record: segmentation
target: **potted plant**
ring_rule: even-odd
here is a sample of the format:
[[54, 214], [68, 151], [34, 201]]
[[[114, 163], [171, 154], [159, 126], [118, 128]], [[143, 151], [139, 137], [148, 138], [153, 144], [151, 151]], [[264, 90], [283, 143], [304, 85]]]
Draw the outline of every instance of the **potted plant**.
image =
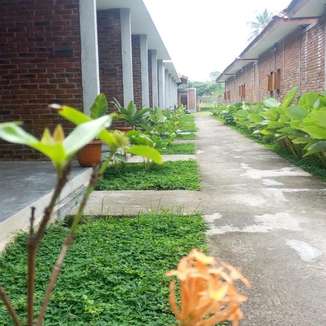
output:
[[[85, 146], [78, 152], [77, 157], [79, 164], [83, 167], [92, 167], [96, 166], [101, 163], [102, 153], [102, 141], [98, 139], [94, 139], [94, 140]], [[90, 109], [90, 115], [91, 119], [97, 119], [107, 114], [108, 112], [108, 103], [105, 94], [99, 94], [95, 100], [94, 103]]]
[[138, 109], [133, 101], [130, 102], [126, 108], [122, 106], [116, 98], [112, 102], [117, 119], [114, 124], [114, 129], [124, 132], [129, 132], [127, 131], [138, 129], [136, 128], [141, 128], [142, 125], [147, 122], [149, 116], [150, 110], [149, 108], [144, 108]]

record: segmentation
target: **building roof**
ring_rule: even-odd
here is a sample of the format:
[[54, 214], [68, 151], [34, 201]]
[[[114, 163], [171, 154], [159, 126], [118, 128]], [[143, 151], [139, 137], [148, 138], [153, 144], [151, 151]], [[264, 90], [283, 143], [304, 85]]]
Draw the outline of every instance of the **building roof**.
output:
[[171, 76], [174, 80], [174, 81], [178, 83], [179, 81], [180, 83], [180, 79], [174, 65], [172, 61], [164, 61], [164, 65], [166, 69], [167, 69]]
[[234, 76], [249, 63], [257, 61], [260, 56], [265, 52], [270, 49], [276, 44], [299, 28], [301, 26], [311, 25], [317, 23], [319, 17], [324, 13], [326, 2], [326, 0], [293, 0], [287, 8], [278, 15], [273, 17], [271, 21], [255, 39], [249, 43], [249, 44], [233, 62], [228, 66], [225, 69], [216, 81], [222, 83], [226, 81], [233, 76]]
[[[155, 49], [159, 60], [171, 60], [169, 53], [161, 37], [149, 12], [146, 6], [142, 0], [97, 0], [97, 10], [113, 9], [126, 8], [130, 9], [131, 13], [131, 29], [133, 34], [147, 35], [148, 39], [148, 43], [149, 49]], [[172, 62], [173, 69], [171, 66], [169, 70], [172, 76], [176, 70]]]

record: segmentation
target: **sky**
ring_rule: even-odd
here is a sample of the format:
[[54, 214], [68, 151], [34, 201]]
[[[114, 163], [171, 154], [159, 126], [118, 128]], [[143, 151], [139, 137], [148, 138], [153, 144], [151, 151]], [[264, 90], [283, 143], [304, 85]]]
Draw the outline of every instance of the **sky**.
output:
[[215, 71], [221, 71], [239, 55], [248, 43], [250, 32], [250, 27], [248, 23], [254, 19], [256, 14], [266, 9], [276, 14], [286, 8], [291, 0], [169, 0], [144, 0], [168, 50], [179, 74], [183, 74], [187, 76], [192, 80], [203, 81], [209, 80], [209, 73]]

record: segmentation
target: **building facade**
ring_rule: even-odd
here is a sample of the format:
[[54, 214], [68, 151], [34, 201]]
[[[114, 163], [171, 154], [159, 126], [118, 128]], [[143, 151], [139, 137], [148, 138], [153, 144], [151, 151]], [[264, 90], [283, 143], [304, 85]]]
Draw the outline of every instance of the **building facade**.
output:
[[279, 15], [274, 17], [268, 25], [224, 71], [218, 78], [217, 82], [225, 83], [224, 101], [229, 102], [258, 102], [270, 96], [280, 99], [294, 86], [298, 87], [300, 93], [311, 91], [325, 91], [325, 85], [326, 28], [325, 9], [326, 2], [322, 0], [295, 0]]
[[[178, 76], [167, 50], [142, 0], [3, 0], [0, 4], [1, 19], [0, 24], [0, 122], [23, 121], [26, 129], [39, 137], [46, 127], [52, 128], [61, 122], [67, 131], [72, 127], [60, 119], [48, 105], [52, 103], [65, 104], [79, 108], [87, 113], [96, 96], [101, 92], [107, 95], [109, 100], [116, 98], [123, 106], [133, 101], [139, 106], [151, 106], [172, 107], [178, 104], [174, 94], [177, 90]], [[24, 147], [0, 142], [0, 160], [25, 159], [39, 159], [38, 154]]]

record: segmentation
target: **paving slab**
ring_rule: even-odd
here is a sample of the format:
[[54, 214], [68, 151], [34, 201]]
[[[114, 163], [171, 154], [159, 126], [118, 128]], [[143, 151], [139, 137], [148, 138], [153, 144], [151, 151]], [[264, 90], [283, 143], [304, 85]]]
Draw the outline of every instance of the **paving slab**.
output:
[[[50, 162], [42, 161], [0, 161], [0, 201], [1, 205], [0, 216], [0, 223], [27, 206], [30, 205], [41, 197], [49, 193], [53, 190], [56, 180], [56, 173], [54, 167]], [[87, 169], [79, 167], [77, 164], [74, 164], [71, 172], [70, 179], [72, 179], [82, 173]]]
[[172, 143], [175, 144], [185, 144], [192, 143], [196, 143], [196, 140], [195, 139], [189, 140], [177, 139]]
[[191, 214], [198, 213], [200, 209], [203, 196], [200, 192], [179, 190], [175, 191], [135, 191], [101, 191], [93, 192], [85, 211], [85, 215], [109, 215], [113, 216], [132, 215], [137, 215], [140, 213], [166, 211], [172, 212], [178, 214]]
[[[193, 155], [176, 154], [174, 155], [163, 155], [164, 162], [165, 161], [178, 161], [191, 160], [195, 160], [197, 156]], [[127, 162], [130, 163], [139, 163], [144, 162], [144, 159], [140, 157], [136, 156], [131, 156], [133, 157], [128, 157]]]
[[[9, 162], [2, 161], [0, 164], [0, 199], [1, 208], [0, 215], [0, 252], [4, 249], [9, 242], [14, 238], [18, 231], [23, 231], [28, 230], [31, 207], [35, 207], [35, 224], [39, 223], [42, 217], [44, 209], [48, 204], [51, 198], [56, 179], [56, 174], [51, 162], [32, 161], [20, 162]], [[74, 164], [68, 181], [56, 205], [53, 213], [52, 220], [63, 217], [75, 207], [78, 203], [93, 170], [89, 168], [81, 168]]]

